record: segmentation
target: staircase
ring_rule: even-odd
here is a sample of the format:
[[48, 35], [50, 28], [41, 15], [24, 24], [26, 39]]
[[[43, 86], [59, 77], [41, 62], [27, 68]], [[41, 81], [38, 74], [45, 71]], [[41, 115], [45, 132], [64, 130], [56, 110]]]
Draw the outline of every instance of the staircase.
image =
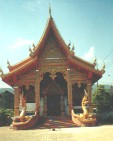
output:
[[67, 128], [76, 127], [76, 126], [72, 121], [71, 117], [61, 117], [55, 116], [53, 117], [47, 117], [43, 119], [39, 120], [41, 121], [40, 124], [37, 125], [37, 128], [42, 129], [47, 129], [62, 128]]

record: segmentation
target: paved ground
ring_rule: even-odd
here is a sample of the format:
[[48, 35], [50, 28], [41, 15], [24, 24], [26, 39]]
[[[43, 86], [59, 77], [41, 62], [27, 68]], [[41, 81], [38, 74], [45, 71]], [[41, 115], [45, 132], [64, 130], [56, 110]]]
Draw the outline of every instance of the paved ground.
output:
[[17, 130], [9, 129], [9, 127], [0, 127], [0, 141], [113, 141], [113, 125], [103, 125], [105, 126], [91, 127], [81, 127], [75, 128], [77, 127], [71, 128], [66, 128], [56, 129], [56, 131], [53, 131], [49, 129], [41, 129], [23, 130]]

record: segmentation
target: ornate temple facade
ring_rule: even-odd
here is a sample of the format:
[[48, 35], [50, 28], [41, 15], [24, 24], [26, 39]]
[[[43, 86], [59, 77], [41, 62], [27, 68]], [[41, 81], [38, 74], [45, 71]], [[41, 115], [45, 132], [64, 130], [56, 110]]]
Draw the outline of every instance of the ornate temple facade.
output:
[[92, 85], [99, 80], [104, 72], [104, 69], [100, 70], [95, 69], [96, 62], [92, 63], [85, 61], [78, 57], [74, 54], [74, 47], [70, 48], [70, 45], [67, 45], [62, 38], [59, 32], [51, 15], [48, 19], [45, 30], [40, 40], [37, 45], [33, 45], [33, 49], [29, 48], [30, 53], [28, 58], [12, 66], [8, 61], [9, 72], [5, 75], [1, 70], [1, 76], [3, 81], [9, 85], [14, 88], [15, 93], [14, 98], [14, 112], [15, 116], [19, 115], [20, 111], [20, 99], [21, 95], [26, 96], [26, 103], [33, 105], [33, 110], [38, 112], [41, 116], [69, 116], [73, 107], [81, 106], [81, 102], [84, 95], [84, 88], [87, 92], [89, 101], [91, 102], [91, 95]]

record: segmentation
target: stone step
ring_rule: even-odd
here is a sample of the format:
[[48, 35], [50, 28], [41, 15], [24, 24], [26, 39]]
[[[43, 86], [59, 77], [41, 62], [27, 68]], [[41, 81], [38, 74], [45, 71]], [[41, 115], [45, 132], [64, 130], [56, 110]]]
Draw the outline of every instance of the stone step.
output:
[[46, 129], [51, 128], [66, 128], [75, 127], [77, 126], [73, 123], [71, 118], [69, 117], [47, 117], [44, 119], [43, 120], [42, 124], [38, 125], [38, 128], [43, 129], [48, 128]]

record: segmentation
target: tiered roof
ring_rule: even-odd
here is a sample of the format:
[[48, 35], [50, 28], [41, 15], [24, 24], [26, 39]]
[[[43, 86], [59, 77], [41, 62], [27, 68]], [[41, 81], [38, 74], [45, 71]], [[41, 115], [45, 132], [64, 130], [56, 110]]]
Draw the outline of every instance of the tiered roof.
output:
[[29, 49], [30, 51], [30, 56], [24, 60], [18, 63], [19, 64], [12, 65], [14, 66], [9, 65], [9, 73], [0, 75], [2, 76], [2, 80], [8, 84], [11, 85], [10, 80], [15, 77], [15, 78], [19, 75], [21, 75], [27, 71], [28, 70], [32, 68], [33, 69], [37, 67], [38, 58], [42, 50], [43, 50], [44, 44], [46, 41], [48, 37], [50, 30], [52, 30], [57, 41], [60, 45], [60, 46], [67, 57], [69, 64], [70, 64], [74, 67], [77, 66], [87, 71], [89, 71], [94, 74], [95, 78], [96, 77], [95, 81], [96, 81], [101, 78], [104, 71], [103, 69], [100, 71], [95, 69], [95, 63], [92, 64], [78, 57], [73, 54], [73, 51], [70, 51], [70, 50], [69, 46], [65, 43], [59, 32], [51, 15], [50, 13], [50, 17], [49, 17], [47, 22], [46, 27], [42, 36], [40, 40], [36, 46], [34, 44], [33, 47], [34, 47], [33, 49]]

